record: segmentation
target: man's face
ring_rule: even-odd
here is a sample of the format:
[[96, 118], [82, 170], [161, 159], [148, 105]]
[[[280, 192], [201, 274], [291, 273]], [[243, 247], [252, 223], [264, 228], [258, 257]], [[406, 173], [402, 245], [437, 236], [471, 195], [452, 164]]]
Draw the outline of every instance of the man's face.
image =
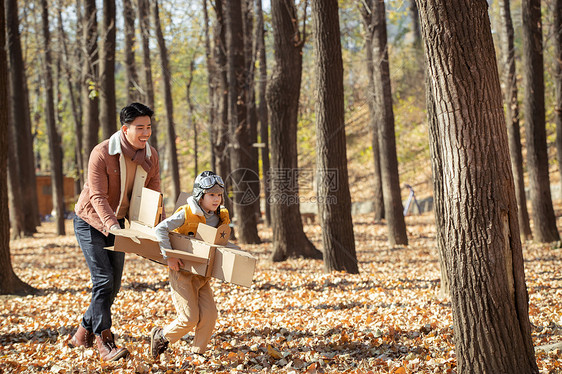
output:
[[141, 116], [136, 118], [129, 124], [124, 124], [122, 129], [126, 138], [132, 146], [136, 149], [144, 149], [151, 134], [151, 118], [147, 116]]
[[199, 202], [199, 204], [203, 210], [204, 209], [208, 213], [216, 210], [219, 206], [221, 202], [222, 198], [222, 193], [205, 193], [201, 198]]

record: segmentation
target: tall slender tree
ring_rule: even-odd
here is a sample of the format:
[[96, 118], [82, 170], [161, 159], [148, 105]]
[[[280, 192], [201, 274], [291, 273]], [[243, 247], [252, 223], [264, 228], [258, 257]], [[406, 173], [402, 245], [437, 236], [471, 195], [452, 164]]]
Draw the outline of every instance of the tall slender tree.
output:
[[63, 173], [62, 158], [62, 148], [61, 139], [56, 126], [54, 102], [54, 91], [51, 67], [52, 57], [51, 59], [49, 20], [49, 8], [47, 0], [41, 0], [42, 22], [43, 71], [43, 75], [45, 84], [45, 116], [49, 141], [52, 196], [53, 206], [55, 210], [56, 228], [57, 235], [65, 235], [64, 212]]
[[116, 38], [116, 17], [115, 0], [103, 0], [103, 22], [99, 66], [100, 66], [99, 85], [99, 121], [102, 128], [102, 135], [103, 139], [107, 139], [115, 132], [117, 127], [116, 108], [115, 80], [115, 60]]
[[36, 232], [36, 228], [40, 223], [36, 187], [35, 160], [33, 152], [30, 111], [24, 63], [20, 39], [18, 5], [16, 0], [6, 0], [5, 7], [8, 59], [9, 63], [9, 96], [10, 123], [15, 136], [14, 149], [16, 153], [18, 179], [15, 181], [19, 186], [23, 203], [24, 229], [24, 235], [30, 235]]
[[98, 30], [95, 0], [84, 0], [84, 10], [82, 23], [83, 37], [82, 35], [83, 57], [81, 91], [83, 113], [84, 135], [83, 147], [84, 175], [87, 175], [89, 155], [92, 150], [98, 143], [98, 133], [100, 125], [99, 120], [98, 67]]
[[124, 22], [125, 44], [124, 52], [125, 56], [126, 82], [126, 93], [127, 103], [136, 102], [140, 101], [140, 92], [138, 89], [138, 77], [135, 64], [135, 49], [136, 51], [135, 42], [136, 42], [135, 35], [135, 12], [133, 7], [132, 0], [123, 0], [123, 16]]
[[508, 134], [509, 146], [515, 185], [516, 189], [516, 195], [518, 206], [518, 216], [521, 235], [524, 240], [532, 239], [532, 233], [529, 220], [525, 190], [523, 168], [523, 158], [522, 154], [519, 115], [518, 91], [517, 82], [515, 56], [514, 33], [509, 0], [501, 0], [500, 5], [501, 28], [500, 32], [501, 38], [501, 50], [504, 70], [503, 75], [504, 97], [506, 109], [506, 122]]
[[[143, 62], [144, 92], [144, 100], [147, 105], [154, 110], [154, 90], [152, 74], [150, 48], [149, 44], [150, 36], [150, 6], [148, 0], [138, 0], [138, 13], [140, 33], [142, 42]], [[152, 135], [150, 139], [150, 144], [158, 150], [158, 127], [155, 119], [153, 115], [152, 122]]]
[[532, 206], [533, 227], [535, 239], [541, 242], [550, 242], [560, 240], [551, 197], [546, 136], [544, 86], [544, 77], [541, 8], [541, 0], [522, 0], [523, 44], [524, 52], [523, 56], [525, 93], [524, 100], [525, 128], [530, 195]]
[[254, 204], [259, 197], [256, 193], [255, 183], [259, 185], [259, 179], [253, 169], [252, 154], [252, 144], [250, 126], [247, 113], [247, 91], [246, 70], [244, 48], [243, 25], [241, 0], [227, 0], [225, 10], [225, 17], [227, 29], [227, 48], [229, 100], [229, 121], [231, 172], [229, 178], [232, 190], [235, 217], [238, 239], [243, 243], [252, 244], [261, 242], [257, 232], [256, 213]]
[[204, 35], [205, 57], [207, 72], [207, 83], [209, 102], [208, 122], [210, 150], [211, 164], [211, 169], [216, 171], [216, 162], [215, 149], [214, 145], [215, 141], [216, 124], [215, 123], [217, 116], [217, 76], [216, 64], [213, 57], [211, 42], [210, 20], [207, 5], [207, 0], [202, 0], [202, 6], [204, 17]]
[[[0, 215], [0, 270], [0, 294], [27, 294], [36, 290], [24, 282], [14, 273], [11, 261], [10, 250], [10, 232], [9, 219], [7, 213]], [[9, 96], [8, 84], [8, 61], [5, 47], [7, 30], [5, 19], [5, 7], [6, 1], [0, 2], [0, 47], [0, 84], [0, 104], [4, 109], [9, 106], [8, 100]], [[7, 165], [8, 145], [9, 141], [6, 136], [0, 136], [0, 211], [7, 212], [8, 208], [7, 183]], [[5, 135], [8, 131], [9, 122], [7, 109], [0, 111], [0, 131]]]
[[501, 91], [488, 13], [488, 3], [484, 0], [474, 1], [469, 4], [461, 0], [418, 0], [422, 32], [434, 101], [437, 121], [430, 121], [430, 141], [440, 139], [431, 149], [440, 157], [432, 158], [432, 163], [441, 162], [433, 170], [437, 172], [444, 192], [442, 196], [443, 218], [436, 221], [443, 226], [443, 243], [448, 276], [450, 282], [455, 346], [459, 373], [538, 373], [533, 351], [523, 259], [512, 170], [510, 162]]
[[265, 204], [264, 214], [266, 226], [271, 226], [271, 212], [269, 198], [270, 194], [269, 175], [270, 168], [269, 149], [269, 132], [268, 111], [266, 99], [267, 77], [267, 64], [265, 44], [265, 29], [263, 12], [261, 0], [256, 0], [256, 17], [257, 21], [256, 30], [256, 37], [259, 71], [258, 97], [259, 103], [258, 111], [259, 121], [259, 134], [263, 145], [261, 148], [262, 174], [263, 178], [263, 185]]
[[372, 16], [374, 0], [363, 1], [359, 6], [365, 31], [365, 40], [366, 62], [368, 77], [366, 100], [368, 104], [370, 118], [371, 142], [373, 153], [373, 158], [374, 174], [372, 182], [373, 190], [374, 214], [374, 222], [380, 222], [384, 217], [384, 203], [381, 172], [380, 157], [380, 150], [379, 143], [377, 114], [375, 102], [374, 62], [373, 57], [373, 41], [374, 33], [373, 14]]
[[157, 42], [160, 54], [162, 77], [167, 123], [167, 141], [168, 156], [172, 180], [172, 198], [175, 202], [181, 191], [180, 187], [179, 168], [177, 155], [176, 136], [173, 112], [173, 101], [171, 89], [171, 73], [169, 65], [168, 53], [160, 21], [158, 0], [154, 0], [153, 10], [154, 22], [156, 32]]
[[358, 268], [351, 212], [351, 198], [348, 179], [344, 107], [343, 68], [337, 0], [312, 0], [313, 29], [315, 34], [316, 70], [316, 83], [317, 97], [316, 102], [317, 156], [317, 186], [318, 206], [321, 225], [324, 251], [324, 267], [327, 272], [344, 270], [350, 273], [359, 273]]
[[322, 258], [322, 253], [318, 251], [305, 235], [299, 211], [297, 141], [298, 108], [302, 75], [302, 51], [304, 40], [299, 29], [297, 11], [293, 0], [272, 0], [271, 5], [271, 12], [274, 43], [274, 66], [267, 88], [266, 98], [268, 105], [271, 134], [271, 167], [270, 171], [271, 201], [271, 214], [273, 234], [272, 261], [283, 261], [289, 257]]
[[558, 160], [558, 165], [560, 177], [560, 183], [559, 187], [561, 195], [562, 193], [562, 0], [555, 0], [553, 9], [554, 17], [553, 23], [554, 31], [555, 63], [555, 85], [556, 103], [555, 112], [556, 134], [556, 145]]
[[385, 5], [384, 0], [374, 0], [372, 9], [373, 25], [373, 45], [375, 96], [375, 105], [377, 113], [377, 124], [381, 169], [382, 184], [384, 201], [385, 215], [388, 231], [388, 240], [391, 245], [407, 245], [408, 241], [401, 198], [395, 135], [395, 129], [388, 52]]

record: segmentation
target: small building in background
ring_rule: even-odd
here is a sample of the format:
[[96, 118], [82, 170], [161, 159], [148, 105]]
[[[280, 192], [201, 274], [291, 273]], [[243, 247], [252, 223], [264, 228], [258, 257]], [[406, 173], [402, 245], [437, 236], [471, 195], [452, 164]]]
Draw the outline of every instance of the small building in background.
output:
[[[40, 216], [43, 218], [51, 214], [53, 207], [51, 179], [51, 175], [36, 175], [36, 182], [39, 211]], [[63, 184], [65, 213], [72, 212], [77, 199], [75, 192], [75, 182], [73, 178], [64, 176]]]

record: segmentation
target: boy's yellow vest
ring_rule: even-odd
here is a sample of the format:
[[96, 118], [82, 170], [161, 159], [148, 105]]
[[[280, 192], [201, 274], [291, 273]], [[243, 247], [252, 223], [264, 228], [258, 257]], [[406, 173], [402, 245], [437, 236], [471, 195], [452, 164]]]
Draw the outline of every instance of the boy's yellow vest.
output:
[[[205, 216], [200, 216], [192, 212], [188, 204], [186, 204], [178, 208], [177, 212], [183, 209], [185, 216], [184, 224], [178, 228], [173, 231], [185, 235], [195, 235], [199, 223], [206, 223], [206, 219]], [[226, 224], [230, 223], [229, 213], [227, 209], [221, 206], [219, 214], [219, 225]]]

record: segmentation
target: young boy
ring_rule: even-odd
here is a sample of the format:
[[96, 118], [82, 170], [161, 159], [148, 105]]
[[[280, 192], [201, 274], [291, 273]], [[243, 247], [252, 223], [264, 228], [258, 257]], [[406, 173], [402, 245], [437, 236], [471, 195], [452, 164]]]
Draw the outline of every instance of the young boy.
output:
[[195, 327], [195, 333], [193, 341], [193, 353], [200, 354], [204, 353], [213, 331], [218, 314], [213, 295], [209, 282], [210, 278], [179, 270], [183, 263], [180, 259], [166, 256], [166, 249], [171, 249], [168, 233], [173, 231], [186, 235], [195, 235], [199, 222], [215, 227], [230, 223], [228, 210], [220, 205], [223, 203], [224, 183], [221, 177], [210, 171], [204, 171], [195, 178], [193, 193], [187, 200], [187, 204], [180, 207], [175, 214], [166, 219], [156, 226], [155, 231], [162, 254], [168, 265], [172, 298], [177, 314], [177, 318], [163, 329], [159, 327], [154, 327], [151, 333], [150, 356], [156, 360], [167, 348], [170, 343], [174, 343]]

